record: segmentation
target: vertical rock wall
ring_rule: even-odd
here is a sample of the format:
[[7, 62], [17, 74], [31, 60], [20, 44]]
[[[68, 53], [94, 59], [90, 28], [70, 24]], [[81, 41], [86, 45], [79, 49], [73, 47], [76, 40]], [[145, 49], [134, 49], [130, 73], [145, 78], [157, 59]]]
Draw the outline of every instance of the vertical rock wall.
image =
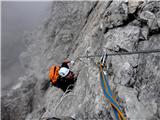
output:
[[[159, 21], [160, 1], [134, 1], [130, 0], [120, 1], [114, 1], [83, 2], [85, 1], [73, 2], [53, 2], [50, 15], [46, 23], [28, 37], [24, 42], [29, 45], [27, 51], [22, 54], [21, 57], [22, 62], [26, 69], [26, 78], [16, 90], [26, 89], [22, 87], [29, 78], [34, 78], [37, 80], [31, 85], [35, 86], [30, 88], [33, 92], [31, 99], [30, 97], [31, 103], [30, 110], [23, 110], [21, 107], [16, 109], [16, 111], [25, 111], [25, 114], [20, 114], [19, 116], [16, 114], [10, 115], [8, 119], [6, 116], [10, 113], [12, 113], [12, 104], [8, 105], [8, 101], [4, 100], [4, 105], [2, 102], [2, 110], [8, 112], [1, 117], [5, 120], [12, 119], [19, 120], [26, 117], [26, 120], [37, 119], [49, 117], [72, 116], [78, 120], [95, 119], [102, 120], [100, 119], [110, 120], [114, 119], [113, 112], [109, 104], [105, 106], [105, 102], [98, 78], [98, 68], [96, 64], [98, 60], [97, 58], [92, 58], [90, 59], [86, 58], [76, 61], [75, 65], [70, 68], [75, 72], [81, 70], [73, 91], [62, 97], [63, 93], [61, 90], [54, 87], [47, 87], [48, 69], [52, 64], [60, 64], [64, 58], [72, 59], [76, 59], [77, 56], [99, 54], [101, 53], [102, 49], [106, 49], [108, 53], [123, 52], [156, 49], [160, 48]], [[123, 56], [119, 56], [109, 57], [107, 62], [108, 64], [107, 72], [111, 88], [115, 95], [119, 96], [122, 100], [121, 105], [127, 118], [133, 120], [156, 120], [160, 119], [160, 96], [159, 98], [160, 90], [159, 86], [160, 84], [159, 80], [160, 66], [160, 53], [153, 53], [151, 54], [146, 54]], [[19, 93], [17, 94], [20, 96], [23, 94]], [[13, 115], [17, 116], [14, 119]]]

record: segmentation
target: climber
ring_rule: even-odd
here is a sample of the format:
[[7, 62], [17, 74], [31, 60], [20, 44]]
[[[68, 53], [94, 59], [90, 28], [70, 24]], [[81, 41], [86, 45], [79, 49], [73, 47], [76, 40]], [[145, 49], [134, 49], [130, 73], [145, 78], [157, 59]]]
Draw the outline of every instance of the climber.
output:
[[74, 61], [72, 61], [64, 60], [62, 64], [60, 65], [62, 66], [57, 66], [53, 65], [50, 69], [49, 74], [49, 78], [52, 86], [53, 85], [59, 88], [60, 88], [65, 92], [68, 87], [69, 86], [71, 87], [68, 89], [73, 89], [73, 86], [71, 86], [70, 85], [73, 85], [77, 79], [77, 77], [79, 73], [79, 71], [76, 76], [69, 68], [68, 64], [70, 63], [72, 66], [74, 63]]

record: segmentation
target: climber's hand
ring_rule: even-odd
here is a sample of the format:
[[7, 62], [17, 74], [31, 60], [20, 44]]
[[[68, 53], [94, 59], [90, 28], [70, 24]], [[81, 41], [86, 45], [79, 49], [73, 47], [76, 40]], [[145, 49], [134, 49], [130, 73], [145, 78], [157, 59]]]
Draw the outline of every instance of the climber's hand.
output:
[[73, 60], [69, 62], [72, 64], [73, 66], [75, 62]]

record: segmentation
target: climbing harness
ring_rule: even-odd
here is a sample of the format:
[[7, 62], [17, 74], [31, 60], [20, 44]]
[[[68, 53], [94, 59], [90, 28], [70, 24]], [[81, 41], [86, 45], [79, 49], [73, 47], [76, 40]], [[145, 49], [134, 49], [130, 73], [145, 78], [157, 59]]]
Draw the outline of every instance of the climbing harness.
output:
[[100, 79], [101, 87], [103, 91], [105, 97], [112, 107], [116, 118], [118, 120], [125, 120], [125, 118], [123, 114], [121, 109], [116, 100], [116, 98], [112, 93], [111, 89], [108, 82], [107, 75], [105, 75], [103, 68], [105, 67], [106, 59], [107, 61], [107, 56], [108, 56], [106, 52], [101, 56], [99, 63], [100, 77]]

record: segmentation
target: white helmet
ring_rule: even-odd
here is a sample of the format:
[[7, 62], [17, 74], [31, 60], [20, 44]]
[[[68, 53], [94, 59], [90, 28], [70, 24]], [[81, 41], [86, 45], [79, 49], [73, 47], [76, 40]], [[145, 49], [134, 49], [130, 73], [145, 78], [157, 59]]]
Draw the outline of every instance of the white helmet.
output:
[[69, 74], [69, 69], [68, 69], [64, 67], [62, 67], [61, 69], [60, 67], [59, 74], [62, 78], [63, 77], [67, 76], [68, 72]]

